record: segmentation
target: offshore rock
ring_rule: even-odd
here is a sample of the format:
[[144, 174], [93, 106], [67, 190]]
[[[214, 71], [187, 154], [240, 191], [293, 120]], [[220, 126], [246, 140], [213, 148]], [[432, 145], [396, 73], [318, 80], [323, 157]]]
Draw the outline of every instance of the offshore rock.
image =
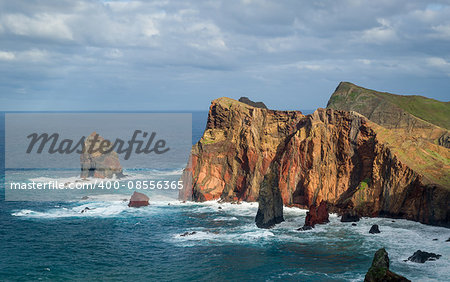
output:
[[441, 255], [433, 253], [424, 252], [420, 250], [418, 250], [411, 256], [407, 259], [410, 261], [418, 263], [424, 263], [427, 261], [433, 261], [440, 258], [441, 256]]
[[305, 226], [315, 227], [316, 224], [324, 224], [329, 222], [329, 216], [326, 202], [322, 201], [318, 207], [315, 204], [311, 205], [309, 210], [306, 215], [304, 227]]
[[422, 139], [416, 139], [377, 125], [358, 113], [331, 109], [317, 109], [313, 114], [306, 116], [297, 111], [278, 111], [256, 108], [229, 98], [219, 98], [211, 102], [206, 129], [200, 141], [192, 147], [188, 165], [183, 172], [184, 189], [179, 192], [180, 200], [206, 201], [210, 200], [235, 201], [258, 201], [260, 205], [256, 221], [258, 225], [268, 227], [283, 220], [282, 205], [308, 208], [313, 204], [325, 201], [333, 212], [353, 212], [359, 216], [382, 216], [408, 219], [430, 224], [450, 226], [449, 200], [450, 196], [450, 175], [446, 173], [449, 169], [450, 150]]
[[258, 228], [271, 228], [276, 224], [280, 223], [284, 221], [283, 214], [283, 203], [280, 192], [277, 186], [278, 181], [275, 174], [269, 173], [264, 179], [259, 192], [259, 198], [258, 200], [259, 204], [257, 214], [255, 218], [255, 222]]
[[109, 142], [100, 136], [96, 132], [92, 132], [86, 139], [84, 143], [83, 152], [80, 157], [81, 171], [81, 178], [93, 177], [98, 178], [112, 178], [114, 175], [118, 178], [123, 177], [123, 170], [120, 164], [118, 155], [115, 151], [107, 152], [113, 144], [109, 144], [109, 146], [105, 146], [102, 150], [99, 150], [99, 147], [102, 142]]
[[372, 225], [369, 231], [370, 234], [375, 234], [380, 233], [379, 226], [375, 224], [376, 225]]
[[375, 282], [390, 281], [395, 282], [393, 281], [403, 282], [410, 281], [410, 280], [389, 270], [389, 259], [388, 254], [384, 248], [377, 250], [374, 256], [373, 262], [366, 275], [364, 281], [367, 282]]
[[139, 207], [148, 206], [149, 204], [149, 197], [146, 195], [142, 193], [136, 192], [134, 192], [131, 197], [128, 205], [129, 207], [133, 207], [137, 208]]

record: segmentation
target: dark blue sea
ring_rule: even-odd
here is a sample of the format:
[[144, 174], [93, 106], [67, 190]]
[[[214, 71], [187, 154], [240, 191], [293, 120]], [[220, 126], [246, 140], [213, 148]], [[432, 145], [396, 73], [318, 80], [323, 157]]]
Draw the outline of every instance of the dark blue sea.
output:
[[[259, 229], [254, 225], [257, 203], [234, 204], [213, 202], [199, 203], [177, 201], [177, 191], [149, 191], [150, 206], [137, 209], [128, 207], [124, 199], [130, 195], [99, 194], [86, 200], [75, 200], [64, 202], [5, 201], [4, 168], [4, 126], [0, 127], [0, 144], [2, 177], [0, 195], [0, 281], [72, 280], [81, 281], [232, 281], [240, 280], [251, 281], [362, 281], [376, 250], [385, 246], [391, 260], [391, 270], [405, 276], [413, 281], [448, 281], [450, 276], [450, 243], [444, 241], [450, 237], [449, 229], [430, 226], [406, 220], [375, 218], [364, 218], [354, 226], [349, 223], [341, 223], [336, 215], [331, 215], [331, 222], [306, 232], [295, 231], [304, 223], [306, 211], [295, 208], [284, 208], [286, 221], [269, 230]], [[179, 179], [183, 166], [164, 170], [127, 170], [128, 179], [148, 179], [154, 177], [164, 177], [168, 179]], [[77, 175], [60, 175], [50, 172], [19, 171], [13, 176], [23, 181], [58, 179], [68, 181], [76, 179]], [[441, 259], [420, 264], [403, 261], [419, 249], [440, 254]], [[207, 112], [194, 112], [192, 138], [194, 143], [200, 139], [206, 124]], [[381, 234], [368, 234], [371, 224], [379, 224]], [[4, 116], [1, 116], [0, 124], [4, 125]], [[81, 214], [87, 206], [91, 209]], [[190, 235], [182, 236], [187, 231]]]

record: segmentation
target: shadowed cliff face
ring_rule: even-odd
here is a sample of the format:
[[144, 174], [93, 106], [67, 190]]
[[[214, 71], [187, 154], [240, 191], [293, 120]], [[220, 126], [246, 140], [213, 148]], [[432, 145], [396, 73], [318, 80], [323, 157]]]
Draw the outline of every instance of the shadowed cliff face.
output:
[[192, 149], [189, 166], [184, 171], [185, 189], [180, 192], [180, 199], [200, 201], [218, 199], [229, 201], [259, 201], [259, 208], [256, 220], [258, 227], [269, 227], [282, 221], [282, 204], [308, 208], [325, 200], [335, 211], [353, 210], [362, 216], [375, 216], [379, 215], [405, 218], [431, 224], [449, 225], [449, 177], [444, 174], [448, 169], [449, 149], [429, 143], [424, 148], [430, 152], [430, 161], [415, 170], [414, 165], [421, 161], [402, 156], [410, 151], [420, 156], [415, 150], [424, 150], [406, 137], [402, 137], [401, 145], [409, 141], [406, 153], [392, 138], [389, 130], [371, 122], [358, 113], [328, 109], [318, 109], [312, 115], [304, 116], [299, 112], [273, 111], [252, 107], [227, 98], [221, 98], [212, 102], [204, 136]]

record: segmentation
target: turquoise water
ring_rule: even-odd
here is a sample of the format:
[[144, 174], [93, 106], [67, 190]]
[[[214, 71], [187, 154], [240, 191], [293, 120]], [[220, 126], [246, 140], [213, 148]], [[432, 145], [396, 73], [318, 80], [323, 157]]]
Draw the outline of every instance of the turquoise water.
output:
[[[449, 229], [424, 225], [416, 222], [378, 218], [364, 218], [354, 226], [349, 223], [341, 223], [336, 215], [332, 215], [330, 224], [320, 226], [309, 232], [298, 232], [294, 230], [303, 225], [306, 211], [295, 208], [285, 208], [286, 221], [270, 230], [257, 229], [254, 223], [257, 203], [244, 203], [239, 205], [214, 203], [182, 203], [176, 200], [176, 191], [149, 191], [151, 206], [137, 209], [128, 208], [125, 200], [130, 194], [100, 195], [87, 199], [68, 202], [4, 202], [4, 185], [0, 190], [0, 281], [31, 280], [130, 280], [147, 281], [151, 280], [178, 281], [198, 280], [204, 281], [243, 280], [270, 281], [274, 280], [301, 281], [362, 281], [370, 265], [375, 251], [381, 247], [386, 247], [391, 259], [391, 269], [414, 281], [446, 281], [450, 275], [450, 243], [445, 241], [450, 235]], [[147, 179], [156, 176], [178, 179], [181, 167], [168, 171], [126, 171], [131, 179]], [[419, 264], [402, 261], [418, 249], [441, 254], [441, 260]], [[205, 127], [200, 116], [193, 132], [194, 138], [199, 138]], [[33, 172], [18, 173], [17, 178], [28, 180], [43, 177]], [[380, 226], [381, 233], [373, 235], [367, 233], [373, 223]], [[64, 179], [68, 176], [56, 175], [46, 175], [45, 178]], [[89, 211], [80, 213], [86, 207], [90, 207]], [[193, 235], [182, 236], [186, 231]]]

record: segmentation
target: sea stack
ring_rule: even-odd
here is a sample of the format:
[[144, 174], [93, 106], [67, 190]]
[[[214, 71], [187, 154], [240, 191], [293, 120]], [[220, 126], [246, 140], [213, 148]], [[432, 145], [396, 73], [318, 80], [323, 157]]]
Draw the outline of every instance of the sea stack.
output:
[[283, 203], [279, 189], [275, 186], [276, 187], [272, 186], [277, 184], [276, 174], [268, 174], [264, 179], [260, 189], [260, 193], [258, 201], [259, 204], [257, 214], [255, 220], [257, 227], [262, 228], [271, 228], [276, 224], [280, 223], [284, 221], [283, 212]]
[[389, 270], [389, 259], [388, 254], [384, 248], [382, 248], [375, 253], [374, 258], [372, 264], [365, 277], [364, 282], [380, 282], [384, 281], [401, 282], [406, 282], [410, 280]]
[[310, 208], [306, 215], [304, 227], [298, 229], [299, 231], [308, 230], [315, 227], [316, 224], [324, 224], [329, 222], [329, 216], [327, 207], [327, 203], [323, 200], [319, 205], [319, 206], [314, 205], [314, 204], [310, 206]]
[[[113, 144], [109, 141], [100, 136], [96, 132], [92, 132], [86, 139], [83, 146], [83, 152], [80, 157], [81, 173], [81, 178], [93, 177], [96, 178], [111, 178], [115, 176], [119, 178], [124, 176], [122, 167], [120, 163], [118, 155], [115, 151], [109, 150]], [[103, 146], [101, 150], [99, 146]]]

